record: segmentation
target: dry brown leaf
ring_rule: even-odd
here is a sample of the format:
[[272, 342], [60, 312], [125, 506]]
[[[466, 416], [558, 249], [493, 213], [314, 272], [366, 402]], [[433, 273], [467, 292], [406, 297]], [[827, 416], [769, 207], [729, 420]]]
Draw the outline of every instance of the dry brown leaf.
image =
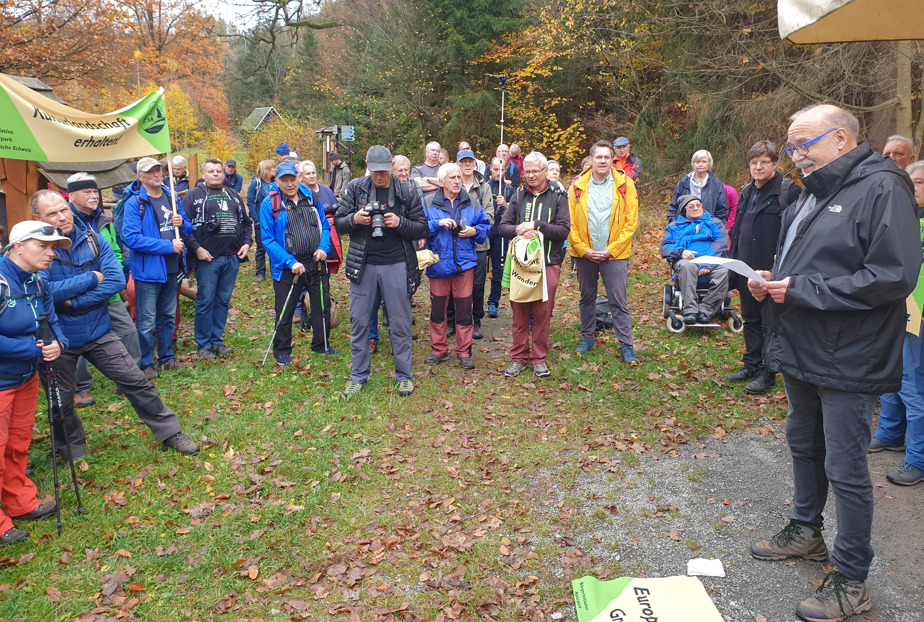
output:
[[54, 587], [48, 587], [46, 590], [46, 594], [49, 600], [53, 602], [60, 602], [62, 594], [61, 594], [60, 590]]
[[677, 530], [672, 528], [670, 531], [669, 535], [671, 540], [680, 542], [679, 541], [681, 540], [681, 536]]

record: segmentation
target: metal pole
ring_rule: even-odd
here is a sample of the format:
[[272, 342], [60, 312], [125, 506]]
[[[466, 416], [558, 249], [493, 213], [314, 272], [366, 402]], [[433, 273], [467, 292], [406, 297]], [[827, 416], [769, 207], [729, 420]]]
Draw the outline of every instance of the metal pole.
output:
[[264, 366], [274, 341], [280, 325], [283, 319], [287, 309], [291, 296], [296, 284], [300, 279], [300, 275], [295, 275], [286, 298], [281, 312], [276, 324], [272, 337], [261, 364], [261, 368]]
[[500, 143], [503, 144], [504, 140], [504, 119], [505, 97], [505, 91], [504, 84], [502, 81], [501, 91], [502, 89], [502, 105], [501, 109], [500, 130]]

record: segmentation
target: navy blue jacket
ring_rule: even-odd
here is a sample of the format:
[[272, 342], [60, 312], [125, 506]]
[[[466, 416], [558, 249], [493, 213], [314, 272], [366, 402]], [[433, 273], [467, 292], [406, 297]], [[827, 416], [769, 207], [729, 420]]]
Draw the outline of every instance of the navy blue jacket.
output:
[[[50, 270], [39, 272], [53, 298], [60, 324], [72, 347], [80, 347], [101, 337], [112, 329], [108, 306], [111, 297], [126, 287], [124, 274], [109, 242], [102, 236], [93, 232], [80, 221], [76, 221], [68, 236], [72, 242], [71, 249], [57, 249]], [[104, 282], [99, 283], [94, 271], [103, 272]], [[71, 307], [63, 304], [71, 300]]]
[[[729, 207], [723, 183], [709, 171], [706, 183], [702, 190], [701, 196], [704, 212], [707, 212], [725, 223], [728, 219]], [[679, 214], [678, 201], [681, 196], [694, 194], [691, 189], [690, 174], [686, 174], [677, 184], [668, 209], [668, 222], [674, 222]]]
[[0, 391], [17, 388], [32, 379], [36, 372], [41, 358], [41, 349], [36, 345], [37, 317], [44, 312], [49, 312], [49, 320], [61, 343], [66, 347], [68, 342], [57, 320], [51, 295], [45, 281], [44, 296], [37, 296], [42, 289], [39, 284], [40, 276], [23, 270], [10, 259], [0, 257], [0, 275], [9, 287], [8, 297], [0, 314]]
[[232, 175], [228, 175], [225, 171], [225, 177], [227, 185], [228, 185], [237, 192], [240, 193], [242, 189], [243, 183], [243, 178], [240, 173], [236, 172]]

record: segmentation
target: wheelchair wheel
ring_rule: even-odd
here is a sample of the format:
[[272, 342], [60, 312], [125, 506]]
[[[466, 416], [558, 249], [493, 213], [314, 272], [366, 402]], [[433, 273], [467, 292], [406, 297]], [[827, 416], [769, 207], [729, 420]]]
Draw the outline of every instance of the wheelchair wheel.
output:
[[673, 296], [673, 288], [671, 284], [665, 284], [664, 288], [663, 301], [663, 308], [662, 310], [664, 318], [668, 318], [671, 307], [671, 303]]
[[732, 312], [729, 317], [727, 321], [729, 330], [733, 333], [737, 334], [741, 334], [743, 331], [743, 320], [736, 312]]
[[667, 318], [666, 321], [666, 325], [669, 331], [676, 334], [680, 334], [684, 332], [687, 328], [683, 321], [679, 319], [673, 320], [675, 319]]

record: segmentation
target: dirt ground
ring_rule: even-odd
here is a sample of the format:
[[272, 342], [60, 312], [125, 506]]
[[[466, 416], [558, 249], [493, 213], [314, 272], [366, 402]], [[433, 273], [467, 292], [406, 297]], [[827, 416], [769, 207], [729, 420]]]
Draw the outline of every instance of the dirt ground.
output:
[[[586, 554], [598, 557], [602, 566], [618, 561], [629, 575], [644, 571], [649, 576], [685, 575], [687, 562], [699, 550], [702, 557], [720, 559], [725, 567], [726, 578], [701, 578], [726, 622], [787, 622], [795, 620], [795, 605], [815, 588], [811, 585], [825, 575], [821, 563], [805, 561], [763, 562], [752, 559], [747, 551], [751, 541], [773, 534], [785, 524], [792, 491], [791, 462], [780, 428], [769, 434], [749, 432], [685, 446], [678, 458], [643, 456], [639, 465], [624, 468], [625, 477], [617, 481], [586, 473], [576, 493], [583, 501], [577, 512], [600, 517], [600, 509], [615, 502], [619, 512], [603, 530], [573, 535]], [[875, 557], [869, 578], [873, 609], [862, 617], [853, 618], [894, 622], [922, 622], [924, 613], [924, 485], [908, 488], [889, 484], [884, 475], [902, 465], [903, 453], [884, 452], [869, 456], [876, 501], [873, 535]], [[833, 494], [829, 498], [824, 534], [830, 550], [837, 530]], [[678, 509], [657, 517], [657, 505], [671, 505]], [[575, 619], [573, 610], [562, 609], [563, 619]]]

